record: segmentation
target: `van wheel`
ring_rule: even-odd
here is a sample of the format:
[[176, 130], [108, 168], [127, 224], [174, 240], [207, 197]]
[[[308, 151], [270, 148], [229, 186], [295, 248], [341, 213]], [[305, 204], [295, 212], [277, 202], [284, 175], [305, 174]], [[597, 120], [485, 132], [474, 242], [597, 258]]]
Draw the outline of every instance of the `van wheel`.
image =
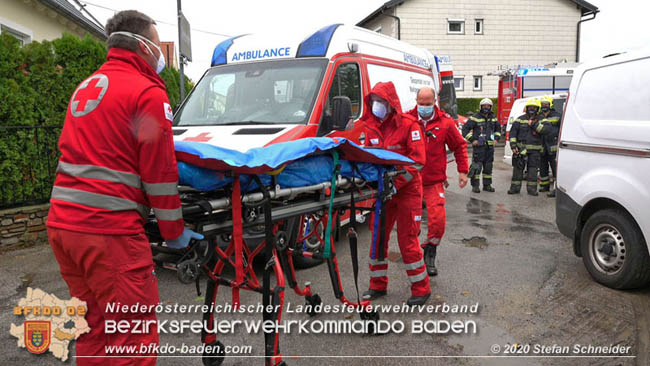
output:
[[630, 289], [644, 286], [650, 282], [650, 258], [646, 244], [642, 234], [631, 216], [625, 211], [618, 209], [607, 209], [596, 212], [588, 219], [581, 233], [581, 249], [583, 261], [591, 276], [598, 282], [608, 287], [618, 289]]

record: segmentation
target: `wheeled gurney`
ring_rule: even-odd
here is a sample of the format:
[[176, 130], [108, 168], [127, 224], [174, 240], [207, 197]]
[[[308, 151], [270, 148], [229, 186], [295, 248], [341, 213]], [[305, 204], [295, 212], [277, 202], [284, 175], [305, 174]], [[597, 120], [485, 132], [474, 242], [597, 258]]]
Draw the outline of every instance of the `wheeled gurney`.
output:
[[[199, 291], [198, 274], [203, 273], [208, 277], [204, 303], [209, 307], [215, 303], [219, 285], [231, 287], [234, 306], [239, 305], [239, 290], [247, 290], [262, 293], [264, 309], [272, 308], [279, 311], [263, 313], [264, 320], [280, 321], [284, 298], [284, 289], [287, 285], [306, 300], [307, 304], [318, 305], [321, 301], [308, 282], [302, 288], [298, 285], [293, 258], [300, 256], [326, 261], [335, 297], [345, 304], [365, 308], [370, 301], [358, 299], [358, 259], [355, 226], [358, 212], [374, 211], [373, 245], [383, 245], [383, 230], [375, 230], [383, 226], [383, 205], [392, 195], [392, 179], [401, 172], [393, 167], [413, 163], [409, 159], [389, 151], [364, 149], [344, 139], [310, 138], [252, 150], [243, 154], [199, 143], [181, 143], [176, 146], [181, 183], [200, 189], [181, 193], [184, 220], [205, 236], [205, 240], [191, 243], [187, 249], [179, 251], [164, 247], [152, 221], [148, 226], [148, 232], [154, 253], [161, 251], [181, 254], [177, 270], [194, 280]], [[357, 298], [353, 302], [344, 296], [333, 239], [332, 225], [347, 211], [350, 218], [349, 238]], [[284, 365], [280, 351], [278, 335], [265, 333], [265, 365]], [[248, 228], [264, 226], [264, 241], [251, 248], [243, 242], [243, 231]], [[224, 358], [223, 352], [216, 354], [204, 354], [203, 362], [207, 365], [220, 365]], [[261, 284], [253, 268], [253, 262], [258, 255], [263, 255], [264, 269]], [[322, 225], [324, 231], [313, 230], [309, 233], [294, 229], [304, 227], [303, 220], [310, 220], [315, 226]], [[221, 346], [215, 334], [202, 332], [202, 343]], [[301, 243], [311, 238], [317, 238], [319, 246], [315, 251], [306, 251]], [[204, 313], [204, 320], [210, 330], [214, 320], [214, 313]], [[361, 310], [362, 319], [378, 319], [378, 314]], [[222, 273], [228, 265], [234, 269], [234, 278], [228, 278]], [[358, 205], [369, 200], [375, 200], [374, 207]], [[275, 274], [276, 285], [271, 289], [271, 270]], [[381, 255], [385, 252], [381, 247], [376, 252]]]

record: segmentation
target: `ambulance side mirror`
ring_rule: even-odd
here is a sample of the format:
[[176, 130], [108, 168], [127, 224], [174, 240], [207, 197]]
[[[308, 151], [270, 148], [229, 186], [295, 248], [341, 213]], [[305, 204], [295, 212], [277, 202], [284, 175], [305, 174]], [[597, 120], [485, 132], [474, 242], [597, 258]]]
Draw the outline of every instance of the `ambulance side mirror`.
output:
[[349, 121], [352, 117], [352, 105], [350, 99], [346, 96], [335, 96], [332, 101], [332, 130], [342, 131], [346, 129]]

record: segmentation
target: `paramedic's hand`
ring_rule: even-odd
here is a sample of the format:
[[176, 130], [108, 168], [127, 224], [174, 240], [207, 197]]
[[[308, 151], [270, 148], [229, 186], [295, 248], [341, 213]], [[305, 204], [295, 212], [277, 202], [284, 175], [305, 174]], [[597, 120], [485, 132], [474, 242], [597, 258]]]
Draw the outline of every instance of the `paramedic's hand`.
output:
[[185, 227], [183, 232], [178, 238], [171, 240], [166, 241], [168, 247], [176, 249], [181, 249], [187, 247], [191, 239], [201, 240], [205, 237], [201, 234], [194, 232], [186, 227]]
[[472, 140], [472, 146], [476, 147], [477, 145], [478, 147], [478, 140], [474, 140], [473, 142]]
[[459, 186], [461, 189], [465, 187], [466, 186], [468, 182], [468, 178], [467, 173], [459, 173]]

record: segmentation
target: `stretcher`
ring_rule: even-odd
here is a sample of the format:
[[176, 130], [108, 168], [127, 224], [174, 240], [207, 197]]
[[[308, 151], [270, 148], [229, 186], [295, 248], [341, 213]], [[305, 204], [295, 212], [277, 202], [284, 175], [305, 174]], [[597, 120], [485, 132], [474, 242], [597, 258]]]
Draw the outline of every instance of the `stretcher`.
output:
[[[154, 218], [146, 225], [153, 252], [174, 253], [180, 256], [177, 266], [180, 278], [195, 283], [199, 294], [199, 275], [207, 276], [205, 303], [209, 309], [215, 304], [219, 285], [231, 288], [233, 306], [239, 306], [241, 289], [263, 294], [264, 320], [281, 321], [285, 290], [287, 286], [305, 299], [307, 305], [318, 305], [322, 300], [309, 283], [299, 286], [294, 265], [294, 258], [301, 257], [325, 260], [335, 297], [344, 304], [361, 308], [361, 319], [377, 321], [379, 314], [364, 310], [370, 301], [360, 299], [358, 289], [358, 257], [356, 232], [357, 214], [374, 211], [373, 245], [379, 246], [377, 252], [383, 256], [384, 230], [375, 230], [383, 226], [385, 202], [393, 195], [392, 180], [401, 172], [398, 167], [413, 163], [410, 159], [388, 151], [377, 149], [364, 149], [345, 139], [309, 138], [251, 150], [241, 153], [200, 143], [176, 143], [180, 183], [192, 186], [181, 193], [183, 216], [186, 223], [205, 236], [204, 240], [192, 242], [185, 250], [167, 249], [157, 231]], [[356, 291], [356, 301], [349, 299], [344, 295], [334, 243], [333, 224], [344, 213], [349, 213], [350, 221], [348, 233]], [[279, 345], [279, 333], [265, 333], [265, 365], [284, 365]], [[202, 342], [222, 351], [203, 355], [204, 365], [220, 365], [224, 359], [224, 348], [215, 335], [204, 331], [201, 336]], [[253, 227], [264, 227], [264, 240], [252, 248], [244, 242], [243, 231]], [[264, 269], [261, 282], [252, 267], [257, 256], [263, 256]], [[214, 322], [214, 313], [203, 313], [204, 323], [211, 329]], [[305, 220], [325, 230], [295, 230], [305, 228]], [[303, 244], [311, 238], [318, 246], [307, 251]], [[374, 200], [374, 207], [360, 207], [359, 202]], [[228, 277], [223, 271], [230, 267], [235, 276]], [[271, 271], [276, 283], [271, 287]]]

